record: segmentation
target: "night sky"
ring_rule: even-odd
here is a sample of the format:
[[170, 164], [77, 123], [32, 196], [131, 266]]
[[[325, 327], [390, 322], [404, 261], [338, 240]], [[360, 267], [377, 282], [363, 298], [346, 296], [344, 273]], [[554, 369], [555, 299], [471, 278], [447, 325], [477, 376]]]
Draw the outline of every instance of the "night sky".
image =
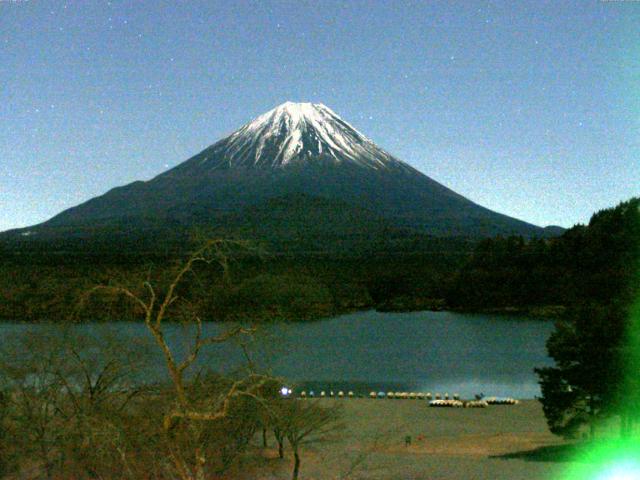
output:
[[640, 1], [506, 1], [502, 2], [300, 1], [259, 2], [239, 1], [80, 1], [0, 0], [0, 230], [35, 224], [120, 184], [149, 179], [195, 154], [253, 118], [287, 100], [324, 103], [389, 152], [470, 199], [492, 209], [540, 225], [585, 223], [594, 211], [640, 194]]

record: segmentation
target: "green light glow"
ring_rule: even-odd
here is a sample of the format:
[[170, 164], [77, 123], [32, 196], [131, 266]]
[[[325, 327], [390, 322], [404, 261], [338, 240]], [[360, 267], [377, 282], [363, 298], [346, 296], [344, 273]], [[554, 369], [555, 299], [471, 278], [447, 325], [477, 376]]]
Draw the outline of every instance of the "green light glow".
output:
[[605, 441], [591, 446], [575, 458], [562, 480], [640, 480], [640, 442], [636, 440], [623, 441], [619, 440]]
[[598, 480], [632, 480], [640, 478], [640, 468], [636, 462], [632, 462], [632, 465], [628, 462], [613, 467], [612, 469], [604, 471], [603, 474], [597, 477]]
[[636, 480], [640, 478], [640, 463], [630, 460], [614, 464], [611, 468], [605, 469], [595, 478], [598, 480]]

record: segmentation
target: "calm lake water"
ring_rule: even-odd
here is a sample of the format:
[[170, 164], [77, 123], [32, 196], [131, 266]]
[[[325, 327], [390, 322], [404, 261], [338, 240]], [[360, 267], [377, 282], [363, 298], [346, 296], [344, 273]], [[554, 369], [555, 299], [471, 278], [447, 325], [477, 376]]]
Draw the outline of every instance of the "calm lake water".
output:
[[[447, 312], [385, 313], [367, 311], [314, 322], [266, 326], [247, 346], [253, 360], [264, 368], [298, 385], [297, 389], [352, 390], [358, 393], [367, 393], [371, 390], [390, 390], [458, 393], [466, 398], [482, 391], [485, 395], [513, 396], [519, 398], [532, 398], [540, 393], [533, 367], [552, 364], [545, 351], [545, 342], [553, 329], [553, 323], [545, 320], [493, 315], [463, 314]], [[245, 358], [238, 341], [220, 346], [214, 346], [202, 357], [199, 365], [228, 372], [241, 368]], [[130, 344], [149, 337], [142, 323], [115, 323], [111, 324], [87, 324], [74, 327], [87, 333], [115, 335], [121, 341]], [[0, 328], [0, 342], [9, 342], [14, 334], [35, 331], [53, 327], [44, 325], [2, 324]], [[178, 325], [167, 325], [168, 337], [172, 345], [183, 352], [191, 331]], [[144, 375], [149, 378], [163, 378], [162, 362], [151, 361], [156, 365]], [[229, 327], [218, 324], [206, 324], [205, 333], [213, 335]]]

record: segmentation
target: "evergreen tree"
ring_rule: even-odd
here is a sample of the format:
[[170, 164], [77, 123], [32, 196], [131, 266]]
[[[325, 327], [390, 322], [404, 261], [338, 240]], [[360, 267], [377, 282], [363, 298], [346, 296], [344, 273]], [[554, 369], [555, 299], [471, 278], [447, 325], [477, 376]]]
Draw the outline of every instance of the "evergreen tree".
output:
[[623, 368], [624, 358], [621, 354], [622, 339], [624, 335], [625, 311], [617, 305], [604, 306], [592, 303], [571, 309], [563, 319], [557, 323], [556, 328], [547, 343], [548, 354], [555, 360], [556, 366], [536, 369], [539, 376], [542, 393], [541, 401], [550, 430], [554, 433], [567, 437], [572, 437], [577, 433], [582, 425], [589, 424], [591, 436], [595, 434], [596, 423], [601, 418], [615, 413], [624, 379]]
[[589, 424], [593, 436], [597, 420], [604, 416], [621, 415], [621, 433], [626, 436], [631, 432], [640, 397], [640, 353], [640, 308], [640, 199], [635, 198], [612, 209], [604, 210], [593, 215], [588, 227], [569, 230], [561, 239], [555, 251], [559, 258], [563, 256], [575, 288], [575, 296], [566, 315], [557, 325], [547, 344], [548, 353], [555, 361], [555, 367], [535, 369], [540, 378], [543, 409], [552, 432], [565, 436], [571, 436], [577, 433], [581, 425]]

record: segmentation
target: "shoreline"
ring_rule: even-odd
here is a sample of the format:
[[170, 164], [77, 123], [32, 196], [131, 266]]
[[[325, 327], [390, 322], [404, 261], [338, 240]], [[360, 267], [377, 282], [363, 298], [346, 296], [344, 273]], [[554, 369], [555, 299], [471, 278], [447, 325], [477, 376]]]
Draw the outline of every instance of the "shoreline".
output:
[[[391, 402], [362, 399], [347, 400], [323, 399], [320, 404], [331, 405], [340, 403], [344, 405], [343, 426], [339, 434], [318, 446], [309, 446], [303, 450], [301, 475], [306, 479], [342, 478], [341, 472], [352, 471], [350, 478], [373, 480], [403, 479], [492, 480], [498, 478], [507, 478], [511, 480], [546, 480], [559, 477], [572, 457], [567, 452], [573, 445], [549, 433], [540, 404], [533, 400], [526, 400], [515, 406], [490, 406], [486, 408], [430, 408], [423, 402]], [[278, 480], [290, 479], [291, 456], [279, 461], [273, 443], [263, 450], [256, 439], [255, 449], [262, 452], [269, 470], [269, 475], [259, 475], [260, 469], [255, 472], [230, 472], [229, 478], [246, 480], [256, 478]]]
[[[361, 308], [354, 308], [339, 310], [330, 315], [316, 318], [295, 320], [288, 319], [284, 320], [277, 320], [261, 321], [262, 324], [291, 323], [295, 324], [302, 323], [309, 323], [333, 319], [342, 316], [366, 312], [391, 313], [447, 312], [472, 315], [493, 315], [538, 318], [542, 320], [557, 320], [567, 308], [561, 305], [555, 305], [524, 307], [501, 307], [476, 309], [470, 308], [444, 306], [435, 308], [382, 308], [372, 305]], [[25, 320], [17, 320], [7, 317], [0, 317], [0, 323], [14, 324], [97, 324], [129, 322], [134, 323], [142, 320], [136, 318], [126, 319], [119, 318], [95, 320], [77, 320], [67, 319], [51, 320], [40, 318]], [[216, 320], [204, 318], [202, 323], [223, 324], [239, 323], [233, 320]], [[167, 324], [180, 323], [165, 318]]]

